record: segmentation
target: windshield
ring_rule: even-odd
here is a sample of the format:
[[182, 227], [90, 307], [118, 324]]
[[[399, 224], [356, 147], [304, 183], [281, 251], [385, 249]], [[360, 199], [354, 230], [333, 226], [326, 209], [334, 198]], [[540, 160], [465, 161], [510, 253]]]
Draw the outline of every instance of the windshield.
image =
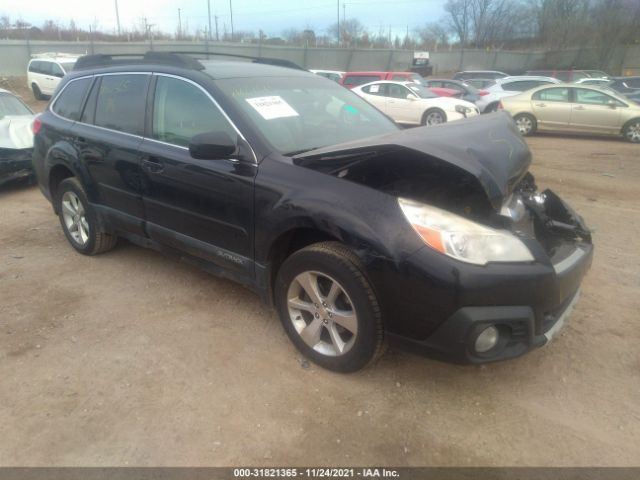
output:
[[407, 87], [415, 94], [420, 98], [435, 98], [438, 96], [425, 86], [413, 84], [407, 84]]
[[411, 81], [420, 85], [427, 85], [427, 83], [425, 79], [419, 75], [417, 74], [413, 74], [408, 77], [410, 81]]
[[274, 149], [284, 154], [290, 155], [322, 147], [397, 131], [398, 127], [386, 116], [355, 94], [341, 86], [321, 78], [297, 76], [293, 77], [256, 77], [223, 79], [215, 82], [223, 92], [227, 95]]
[[0, 118], [7, 116], [33, 115], [33, 112], [20, 100], [16, 97], [10, 94], [6, 93], [0, 93]]

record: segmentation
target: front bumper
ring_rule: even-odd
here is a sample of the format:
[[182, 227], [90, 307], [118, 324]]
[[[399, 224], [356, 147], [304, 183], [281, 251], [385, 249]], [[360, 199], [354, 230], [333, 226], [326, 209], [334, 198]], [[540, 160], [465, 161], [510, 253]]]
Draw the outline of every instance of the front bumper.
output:
[[0, 149], [0, 185], [19, 179], [27, 178], [33, 175], [32, 156], [32, 149], [22, 149], [18, 150], [8, 149]]
[[[386, 318], [390, 318], [386, 328], [390, 342], [412, 351], [440, 360], [462, 364], [486, 363], [514, 358], [548, 343], [566, 322], [578, 299], [581, 283], [592, 263], [593, 251], [590, 235], [585, 234], [585, 238], [563, 241], [551, 257], [537, 240], [531, 238], [526, 242], [536, 260], [530, 263], [495, 263], [482, 266], [467, 264], [444, 256], [427, 247], [416, 252], [401, 267], [397, 276], [390, 276], [383, 286]], [[589, 232], [581, 218], [567, 205], [551, 192], [547, 191], [551, 224], [556, 228], [563, 225], [565, 230], [572, 225], [584, 232]], [[476, 338], [488, 326], [495, 326], [499, 332], [499, 343], [486, 353], [478, 353], [474, 347]], [[566, 223], [560, 223], [556, 218], [562, 218]]]

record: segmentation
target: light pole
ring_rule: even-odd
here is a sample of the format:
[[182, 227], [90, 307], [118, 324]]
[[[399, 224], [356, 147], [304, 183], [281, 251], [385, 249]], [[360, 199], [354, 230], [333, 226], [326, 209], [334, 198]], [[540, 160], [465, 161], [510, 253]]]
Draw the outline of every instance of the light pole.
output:
[[231, 33], [231, 42], [233, 42], [234, 36], [233, 16], [232, 4], [232, 0], [229, 0], [230, 15]]
[[115, 9], [117, 25], [118, 36], [122, 35], [121, 34], [121, 29], [119, 16], [118, 5], [118, 0], [115, 0]]
[[337, 0], [337, 41], [338, 47], [340, 46], [340, 42], [341, 38], [340, 33], [340, 0]]
[[208, 10], [208, 26], [209, 24], [208, 37], [210, 41], [211, 39], [211, 33], [212, 29], [211, 20], [211, 11], [210, 0], [207, 0]]

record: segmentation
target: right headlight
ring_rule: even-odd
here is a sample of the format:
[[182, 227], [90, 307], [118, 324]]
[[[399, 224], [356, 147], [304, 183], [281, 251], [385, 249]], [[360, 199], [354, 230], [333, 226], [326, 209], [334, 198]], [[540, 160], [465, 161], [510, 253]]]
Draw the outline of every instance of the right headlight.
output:
[[531, 253], [521, 240], [506, 230], [498, 230], [472, 221], [447, 211], [411, 200], [399, 198], [399, 204], [403, 214], [416, 232], [428, 246], [444, 254], [462, 261], [480, 265], [484, 265], [490, 262], [527, 262], [535, 260]]

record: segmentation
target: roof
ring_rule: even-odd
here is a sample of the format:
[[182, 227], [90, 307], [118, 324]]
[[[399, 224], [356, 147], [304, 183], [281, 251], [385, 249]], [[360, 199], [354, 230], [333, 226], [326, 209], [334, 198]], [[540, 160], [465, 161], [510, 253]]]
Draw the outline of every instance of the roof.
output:
[[528, 81], [532, 80], [534, 81], [538, 80], [543, 81], [548, 81], [554, 83], [561, 83], [558, 79], [551, 77], [545, 76], [523, 75], [518, 76], [509, 76], [497, 79], [496, 78], [496, 83], [506, 83], [516, 81]]

